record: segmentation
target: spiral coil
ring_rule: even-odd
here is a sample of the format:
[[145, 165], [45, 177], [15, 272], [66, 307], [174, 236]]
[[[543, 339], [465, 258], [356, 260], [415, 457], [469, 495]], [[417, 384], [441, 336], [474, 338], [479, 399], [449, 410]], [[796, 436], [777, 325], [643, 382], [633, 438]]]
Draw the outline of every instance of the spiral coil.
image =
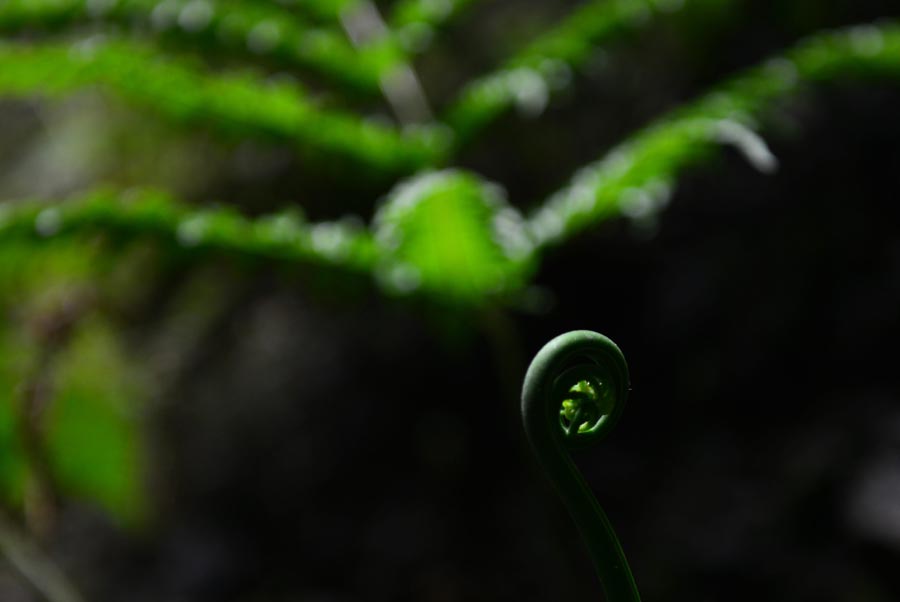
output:
[[608, 602], [640, 602], [640, 597], [634, 579], [618, 539], [608, 519], [570, 456], [568, 451], [590, 445], [606, 437], [614, 427], [623, 412], [629, 388], [628, 369], [622, 352], [610, 339], [596, 332], [582, 330], [565, 333], [553, 339], [540, 350], [531, 363], [525, 377], [522, 395], [522, 416], [526, 433], [534, 452], [580, 531], [591, 556]]

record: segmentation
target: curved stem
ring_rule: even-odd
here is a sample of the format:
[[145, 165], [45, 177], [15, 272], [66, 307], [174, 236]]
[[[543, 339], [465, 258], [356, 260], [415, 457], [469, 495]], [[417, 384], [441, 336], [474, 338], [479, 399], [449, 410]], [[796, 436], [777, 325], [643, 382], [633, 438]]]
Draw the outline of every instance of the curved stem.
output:
[[[534, 452], [580, 531], [592, 559], [608, 602], [641, 602], [638, 590], [620, 543], [611, 524], [570, 456], [569, 451], [599, 441], [611, 431], [622, 412], [628, 391], [627, 365], [619, 348], [608, 338], [592, 331], [573, 331], [555, 338], [540, 351], [532, 362], [525, 378], [522, 395], [522, 413], [525, 430]], [[584, 395], [583, 389], [588, 389], [592, 394]]]

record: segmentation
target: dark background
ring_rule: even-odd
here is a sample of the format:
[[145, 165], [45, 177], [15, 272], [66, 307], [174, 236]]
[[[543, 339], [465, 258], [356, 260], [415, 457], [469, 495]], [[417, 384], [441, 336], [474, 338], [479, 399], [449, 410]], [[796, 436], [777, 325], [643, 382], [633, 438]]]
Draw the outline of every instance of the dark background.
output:
[[[633, 389], [621, 425], [602, 446], [579, 453], [578, 462], [620, 535], [645, 601], [900, 601], [900, 374], [896, 341], [900, 332], [900, 85], [846, 81], [808, 89], [768, 116], [765, 136], [780, 164], [776, 174], [760, 174], [733, 150], [681, 177], [670, 206], [649, 226], [614, 220], [551, 251], [535, 278], [541, 301], [537, 310], [494, 308], [471, 312], [385, 297], [367, 285], [347, 293], [275, 270], [242, 271], [224, 262], [204, 265], [227, 300], [163, 386], [163, 400], [146, 413], [155, 461], [150, 490], [155, 516], [144, 531], [122, 530], [89, 504], [69, 502], [47, 547], [91, 601], [546, 601], [599, 599], [601, 591], [573, 526], [529, 455], [520, 426], [517, 395], [528, 360], [548, 339], [569, 329], [596, 329], [617, 341], [629, 362]], [[877, 1], [747, 3], [723, 12], [655, 25], [608, 48], [601, 66], [578, 73], [571, 89], [534, 120], [511, 114], [465, 151], [458, 164], [505, 185], [513, 202], [526, 209], [633, 130], [744, 66], [753, 65], [814, 30], [891, 16], [896, 6]], [[365, 219], [388, 184], [318, 176], [282, 151], [247, 146], [206, 155], [196, 179], [178, 176], [172, 186], [195, 199], [239, 199], [248, 214], [278, 208], [301, 191], [305, 211], [316, 220], [358, 211]], [[518, 38], [545, 27], [564, 7], [510, 0], [476, 7], [455, 23], [419, 65], [427, 86], [438, 97], [499, 60]], [[140, 350], [195, 268], [179, 267], [160, 281], [152, 297], [129, 318], [129, 341]], [[0, 105], [0, 130], [26, 141], [42, 135], [38, 109], [12, 102]], [[7, 568], [0, 568], [0, 599], [36, 600]], [[109, 119], [134, 120], [125, 110]], [[77, 107], [65, 119], [83, 119]]]

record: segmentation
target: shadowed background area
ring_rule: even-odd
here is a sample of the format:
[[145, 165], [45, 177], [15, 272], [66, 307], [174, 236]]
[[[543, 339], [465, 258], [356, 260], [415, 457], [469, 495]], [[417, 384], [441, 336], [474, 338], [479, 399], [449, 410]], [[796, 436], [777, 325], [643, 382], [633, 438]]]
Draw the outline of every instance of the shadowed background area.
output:
[[[826, 77], [785, 94], [700, 160], [680, 162], [657, 207], [627, 202], [527, 256], [516, 256], [495, 216], [529, 217], [577, 172], [661, 117], [820, 30], [888, 21], [897, 11], [888, 1], [651, 1], [646, 15], [594, 40], [554, 78], [519, 70], [512, 100], [486, 117], [454, 103], [465, 84], [495, 68], [587, 2], [490, 1], [345, 3], [251, 0], [146, 3], [122, 0], [51, 18], [0, 7], [0, 427], [0, 599], [4, 602], [452, 602], [597, 600], [603, 596], [579, 537], [527, 449], [518, 412], [521, 382], [532, 355], [552, 336], [582, 327], [604, 333], [622, 348], [632, 373], [630, 404], [612, 437], [576, 458], [619, 534], [645, 601], [887, 602], [900, 599], [900, 219], [900, 76]], [[238, 72], [285, 95], [264, 106], [234, 83], [212, 88], [195, 114], [184, 74], [141, 92], [161, 71], [133, 71], [123, 99], [105, 90], [112, 76], [65, 94], [30, 89], [9, 48], [53, 44], [100, 57], [107, 39], [153, 43], [149, 66], [171, 54], [202, 67], [205, 78]], [[125, 207], [140, 207], [147, 187], [164, 191], [186, 211], [226, 208], [255, 225], [288, 208], [286, 229], [312, 224], [308, 256], [248, 243], [230, 217], [165, 225], [170, 204], [150, 204], [137, 225], [91, 212], [83, 229], [66, 210], [97, 189]], [[354, 40], [374, 22], [403, 33], [401, 51], [366, 40], [347, 51], [377, 56], [351, 72], [327, 34]], [[242, 45], [204, 29], [204, 14], [230, 10], [263, 15]], [[290, 114], [264, 122], [258, 116], [289, 104], [297, 81], [315, 103], [310, 123], [284, 133]], [[428, 170], [447, 166], [485, 180], [458, 181], [432, 205], [401, 199], [434, 185]], [[894, 47], [868, 25], [850, 37], [863, 57]], [[322, 43], [284, 51], [295, 16]], [[75, 68], [53, 54], [41, 85], [69, 79]], [[30, 206], [22, 198], [42, 203], [24, 235], [15, 224]], [[356, 117], [347, 124], [316, 113], [320, 105]], [[487, 210], [496, 236], [476, 239]], [[358, 246], [338, 254], [345, 233]], [[535, 220], [520, 231], [542, 237]], [[424, 218], [401, 211], [428, 206]]]

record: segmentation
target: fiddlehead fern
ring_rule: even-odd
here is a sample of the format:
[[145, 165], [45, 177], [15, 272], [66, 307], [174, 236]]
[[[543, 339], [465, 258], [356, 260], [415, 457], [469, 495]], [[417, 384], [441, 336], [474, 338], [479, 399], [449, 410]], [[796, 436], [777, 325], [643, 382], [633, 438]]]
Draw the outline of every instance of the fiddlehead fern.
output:
[[569, 454], [569, 450], [580, 448], [603, 439], [614, 427], [624, 408], [629, 386], [627, 365], [619, 348], [605, 336], [591, 331], [581, 330], [566, 333], [555, 338], [544, 346], [535, 357], [526, 374], [522, 395], [522, 413], [525, 430], [533, 450], [579, 529], [588, 548], [608, 602], [640, 602], [639, 594], [623, 551], [610, 522], [597, 502]]

